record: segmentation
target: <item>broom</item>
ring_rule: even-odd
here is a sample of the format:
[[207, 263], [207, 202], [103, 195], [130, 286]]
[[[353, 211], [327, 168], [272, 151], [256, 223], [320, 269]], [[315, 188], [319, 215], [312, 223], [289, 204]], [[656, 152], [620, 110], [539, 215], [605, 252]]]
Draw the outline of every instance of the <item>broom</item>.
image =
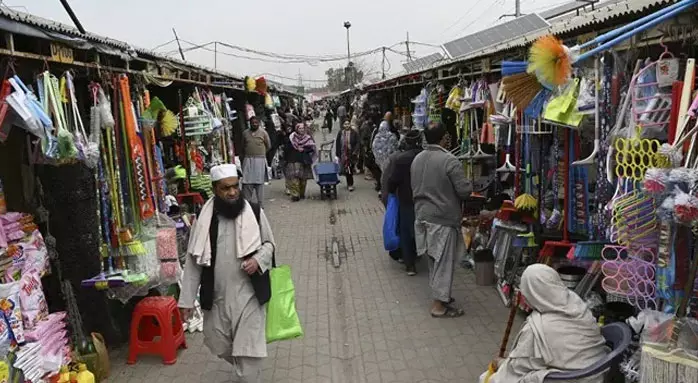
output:
[[679, 336], [685, 324], [689, 304], [693, 294], [694, 285], [698, 270], [698, 238], [694, 243], [694, 251], [692, 264], [688, 278], [684, 287], [683, 297], [673, 319], [673, 325], [671, 337], [668, 345], [648, 344], [643, 345], [641, 359], [641, 383], [665, 382], [669, 383], [680, 382], [698, 382], [698, 358], [682, 350], [677, 348]]
[[[545, 241], [540, 252], [540, 257], [541, 263], [546, 263], [550, 258], [554, 256], [556, 248], [566, 248], [569, 250], [573, 245], [569, 240], [569, 234], [567, 228], [567, 223], [569, 212], [566, 207], [562, 215], [562, 223], [563, 237], [562, 241]], [[564, 206], [568, 205], [570, 191], [568, 186], [570, 174], [569, 169], [570, 159], [569, 152], [570, 140], [569, 135], [573, 132], [568, 132], [565, 136], [565, 141], [564, 145], [565, 155], [564, 165], [565, 169], [564, 194]]]
[[[511, 304], [507, 323], [505, 331], [500, 346], [500, 350], [498, 356], [500, 358], [504, 358], [506, 351], [511, 332], [514, 322], [517, 308], [518, 308], [521, 298], [521, 293], [516, 291], [516, 300], [510, 300]], [[484, 383], [489, 383], [490, 378], [495, 373], [497, 369], [494, 363], [489, 363], [487, 374], [484, 380]]]
[[[684, 0], [628, 24], [622, 27], [603, 34], [584, 44], [570, 48], [563, 45], [562, 41], [551, 35], [544, 36], [535, 41], [529, 52], [529, 64], [526, 71], [530, 74], [534, 74], [540, 83], [555, 86], [563, 85], [570, 77], [572, 64], [573, 65], [590, 58], [624, 41], [669, 19], [695, 5], [698, 0]], [[576, 55], [581, 49], [590, 47], [595, 44], [601, 44], [580, 55]]]
[[525, 140], [524, 159], [527, 163], [526, 164], [526, 174], [525, 187], [526, 191], [517, 197], [514, 202], [515, 206], [518, 210], [531, 211], [537, 210], [538, 202], [530, 193], [531, 185], [531, 168], [530, 137], [522, 133], [522, 136]]

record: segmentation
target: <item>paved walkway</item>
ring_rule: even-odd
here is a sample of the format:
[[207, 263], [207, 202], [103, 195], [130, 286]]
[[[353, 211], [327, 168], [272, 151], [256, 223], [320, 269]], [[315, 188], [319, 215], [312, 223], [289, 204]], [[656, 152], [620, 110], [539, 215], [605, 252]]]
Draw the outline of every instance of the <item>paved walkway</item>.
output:
[[[278, 245], [277, 261], [291, 265], [296, 289], [296, 304], [305, 333], [303, 339], [270, 344], [264, 366], [264, 382], [343, 383], [416, 382], [475, 382], [497, 351], [508, 313], [493, 288], [476, 287], [472, 272], [460, 269], [456, 272], [453, 296], [466, 313], [465, 317], [454, 319], [434, 319], [429, 316], [430, 301], [425, 261], [418, 265], [419, 275], [407, 277], [403, 266], [391, 260], [382, 248], [382, 225], [383, 207], [369, 182], [357, 176], [357, 190], [351, 194], [341, 184], [337, 201], [320, 201], [318, 186], [309, 183], [309, 200], [293, 203], [284, 195], [283, 180], [274, 181], [267, 191], [266, 211], [270, 219]], [[231, 382], [232, 367], [210, 354], [202, 342], [204, 337], [199, 333], [188, 336], [188, 349], [180, 352], [178, 362], [172, 366], [163, 366], [158, 358], [141, 358], [135, 366], [126, 366], [123, 352], [112, 355], [112, 382], [187, 382]], [[337, 243], [339, 267], [334, 267], [332, 246]]]

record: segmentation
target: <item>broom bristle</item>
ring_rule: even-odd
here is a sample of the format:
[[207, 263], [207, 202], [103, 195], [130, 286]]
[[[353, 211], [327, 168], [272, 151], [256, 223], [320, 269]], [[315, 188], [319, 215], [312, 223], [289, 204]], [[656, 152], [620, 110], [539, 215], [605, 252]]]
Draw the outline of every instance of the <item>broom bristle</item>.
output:
[[564, 46], [561, 40], [552, 35], [548, 35], [540, 38], [534, 42], [529, 53], [529, 62], [527, 72], [535, 74], [542, 83], [560, 86], [566, 83], [570, 77], [571, 73], [571, 60], [568, 49]]
[[541, 85], [537, 80], [535, 76], [527, 73], [523, 73], [502, 78], [502, 83], [503, 91], [505, 92], [506, 98], [514, 104], [518, 110], [522, 110], [526, 108], [543, 87]]
[[166, 110], [163, 115], [161, 121], [161, 132], [162, 136], [169, 136], [173, 134], [177, 130], [179, 122], [175, 114], [171, 110]]
[[138, 256], [147, 254], [144, 246], [141, 241], [134, 241], [129, 243], [123, 244], [122, 249], [124, 255], [129, 256]]

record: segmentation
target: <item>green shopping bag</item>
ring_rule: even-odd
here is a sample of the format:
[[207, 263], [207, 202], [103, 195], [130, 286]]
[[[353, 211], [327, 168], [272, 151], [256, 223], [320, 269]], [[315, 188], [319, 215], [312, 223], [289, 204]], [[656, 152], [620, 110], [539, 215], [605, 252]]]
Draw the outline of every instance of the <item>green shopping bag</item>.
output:
[[267, 304], [266, 323], [266, 339], [267, 343], [282, 340], [287, 340], [297, 338], [303, 336], [303, 331], [296, 311], [295, 300], [295, 290], [291, 276], [291, 270], [289, 265], [281, 265], [270, 270], [271, 290], [271, 298]]

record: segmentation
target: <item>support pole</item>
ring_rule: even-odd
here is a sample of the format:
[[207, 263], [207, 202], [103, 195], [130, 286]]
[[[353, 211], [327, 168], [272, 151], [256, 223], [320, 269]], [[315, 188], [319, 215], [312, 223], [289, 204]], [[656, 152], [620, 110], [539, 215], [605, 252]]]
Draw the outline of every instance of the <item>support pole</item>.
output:
[[172, 28], [173, 33], [176, 41], [178, 45], [178, 49], [182, 60], [185, 61], [186, 61], [181, 45], [180, 41], [176, 32], [175, 28]]
[[68, 3], [67, 0], [60, 0], [61, 3], [66, 11], [78, 30], [83, 34], [86, 34], [86, 32], [79, 20]]

